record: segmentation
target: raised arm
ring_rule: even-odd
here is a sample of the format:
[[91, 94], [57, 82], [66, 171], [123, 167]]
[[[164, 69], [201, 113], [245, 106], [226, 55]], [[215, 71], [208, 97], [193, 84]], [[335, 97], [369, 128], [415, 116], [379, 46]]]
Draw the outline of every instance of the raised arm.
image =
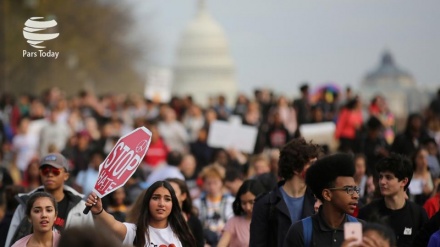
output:
[[116, 236], [122, 242], [126, 236], [127, 230], [126, 226], [122, 223], [118, 221], [110, 214], [106, 212], [103, 208], [102, 202], [100, 198], [94, 193], [92, 192], [88, 197], [85, 204], [87, 206], [92, 206], [90, 211], [93, 215], [96, 222], [100, 224], [104, 225], [110, 229]]

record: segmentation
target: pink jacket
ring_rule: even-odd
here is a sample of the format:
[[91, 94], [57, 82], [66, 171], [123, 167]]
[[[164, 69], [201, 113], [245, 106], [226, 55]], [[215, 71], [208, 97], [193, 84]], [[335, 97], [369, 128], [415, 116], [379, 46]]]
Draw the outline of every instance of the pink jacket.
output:
[[[32, 236], [34, 234], [30, 234], [20, 239], [14, 243], [11, 247], [26, 247], [28, 242]], [[52, 245], [53, 247], [57, 247], [60, 239], [60, 235], [57, 231], [53, 231], [53, 241]]]

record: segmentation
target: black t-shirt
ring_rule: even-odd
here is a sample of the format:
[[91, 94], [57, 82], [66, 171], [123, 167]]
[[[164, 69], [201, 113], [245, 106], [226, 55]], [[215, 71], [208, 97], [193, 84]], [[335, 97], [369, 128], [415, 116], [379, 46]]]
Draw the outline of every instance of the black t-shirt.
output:
[[54, 226], [57, 230], [61, 231], [64, 229], [67, 217], [68, 211], [68, 199], [66, 194], [63, 199], [59, 202], [57, 203], [58, 205], [58, 214], [54, 224]]
[[410, 201], [406, 201], [405, 205], [403, 208], [396, 210], [392, 210], [386, 207], [383, 199], [378, 200], [374, 201], [359, 210], [358, 218], [368, 221], [378, 221], [386, 224], [393, 229], [397, 242], [397, 246], [402, 247], [411, 246], [415, 236], [419, 232], [422, 227], [428, 220], [425, 210], [420, 206]]
[[[320, 247], [324, 246], [329, 247], [340, 247], [344, 239], [344, 224], [342, 224], [336, 229], [328, 225], [323, 216], [322, 205], [318, 213], [311, 216], [312, 226], [309, 246], [314, 247]], [[284, 241], [283, 246], [290, 247], [290, 246], [301, 247], [305, 247], [305, 238], [304, 233], [303, 222], [300, 220], [293, 224], [292, 224], [287, 233]], [[344, 222], [349, 222], [347, 215]], [[366, 222], [360, 221], [363, 225]]]

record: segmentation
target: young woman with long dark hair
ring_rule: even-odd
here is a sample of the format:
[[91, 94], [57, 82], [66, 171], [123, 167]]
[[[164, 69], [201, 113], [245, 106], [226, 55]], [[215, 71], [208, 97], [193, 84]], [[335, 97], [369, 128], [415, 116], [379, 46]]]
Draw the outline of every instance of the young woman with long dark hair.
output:
[[148, 188], [143, 198], [143, 208], [141, 208], [139, 216], [136, 223], [122, 223], [116, 220], [113, 216], [106, 212], [103, 208], [101, 199], [92, 192], [88, 197], [86, 202], [86, 206], [92, 206], [91, 211], [95, 217], [96, 221], [110, 227], [110, 230], [121, 240], [123, 244], [132, 245], [137, 247], [152, 246], [159, 246], [163, 245], [168, 246], [173, 245], [177, 247], [195, 246], [195, 241], [183, 216], [180, 209], [179, 203], [174, 190], [168, 181], [157, 181]]
[[32, 225], [32, 234], [26, 236], [20, 239], [11, 246], [13, 247], [42, 246], [40, 247], [49, 246], [57, 247], [60, 238], [60, 234], [53, 228], [57, 215], [58, 211], [57, 204], [54, 197], [50, 194], [45, 192], [37, 192], [32, 194], [28, 201], [27, 201], [25, 213]]

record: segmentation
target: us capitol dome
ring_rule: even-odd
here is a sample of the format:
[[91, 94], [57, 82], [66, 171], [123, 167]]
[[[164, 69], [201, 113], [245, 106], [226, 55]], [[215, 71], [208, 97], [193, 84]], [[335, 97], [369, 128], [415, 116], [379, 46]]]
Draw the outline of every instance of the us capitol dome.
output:
[[205, 1], [201, 0], [198, 4], [197, 12], [194, 19], [190, 21], [183, 32], [177, 49], [176, 62], [174, 68], [174, 78], [172, 92], [174, 95], [181, 96], [191, 95], [196, 103], [206, 106], [210, 97], [216, 97], [219, 95], [224, 95], [229, 103], [234, 101], [237, 94], [237, 85], [235, 77], [235, 70], [234, 63], [230, 55], [228, 42], [223, 29], [211, 16], [206, 7]]

